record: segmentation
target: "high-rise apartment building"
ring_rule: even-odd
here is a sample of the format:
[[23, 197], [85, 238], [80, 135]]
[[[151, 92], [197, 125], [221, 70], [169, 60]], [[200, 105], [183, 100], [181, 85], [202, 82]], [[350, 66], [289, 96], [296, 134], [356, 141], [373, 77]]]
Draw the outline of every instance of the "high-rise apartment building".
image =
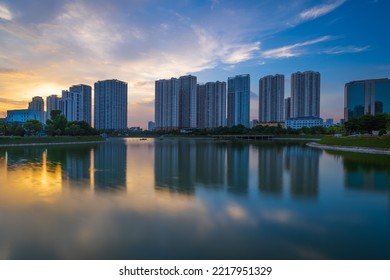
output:
[[259, 80], [259, 123], [279, 123], [284, 121], [284, 75], [278, 75], [273, 76], [269, 75], [264, 77]]
[[179, 79], [179, 104], [180, 108], [179, 113], [179, 128], [197, 128], [197, 77], [190, 75], [186, 76], [181, 76]]
[[345, 84], [344, 91], [344, 117], [345, 121], [355, 118], [358, 118], [366, 114], [374, 115], [380, 113], [390, 113], [390, 79], [385, 78], [383, 79], [373, 79], [369, 80], [353, 81]]
[[115, 79], [109, 80], [99, 81], [94, 84], [94, 127], [97, 129], [127, 129], [127, 116], [128, 94], [128, 88], [127, 83]]
[[244, 125], [245, 127], [249, 127], [250, 105], [250, 74], [246, 74], [242, 75], [238, 75], [234, 77], [228, 77], [228, 100], [227, 121], [227, 125], [230, 127], [237, 125]]
[[320, 73], [312, 71], [307, 71], [305, 72], [296, 72], [291, 75], [291, 112], [292, 118], [309, 117], [320, 117]]
[[284, 101], [284, 109], [285, 111], [284, 116], [285, 120], [289, 118], [291, 118], [291, 97], [287, 97]]
[[68, 121], [82, 121], [82, 114], [83, 116], [82, 107], [82, 95], [78, 92], [74, 92], [67, 90], [63, 90], [62, 93], [62, 97], [59, 102], [60, 108], [60, 109]]
[[198, 85], [198, 128], [214, 128], [222, 126], [226, 126], [226, 82], [216, 81], [218, 82], [209, 82], [204, 85]]
[[80, 120], [84, 121], [91, 125], [92, 125], [92, 119], [91, 121], [92, 111], [92, 102], [91, 95], [92, 87], [88, 85], [80, 84], [78, 85], [74, 85], [69, 88], [70, 93], [71, 92], [75, 92], [80, 94], [81, 98], [79, 106], [81, 106], [76, 110], [80, 111], [79, 116], [80, 114]]
[[49, 120], [51, 117], [51, 111], [56, 110], [61, 110], [60, 107], [60, 102], [61, 98], [60, 98], [56, 95], [51, 95], [46, 98], [46, 109], [48, 117]]
[[168, 79], [170, 80], [164, 79], [155, 81], [155, 129], [159, 130], [161, 129], [166, 130], [179, 129], [179, 80], [175, 78]]
[[40, 117], [39, 121], [42, 122], [46, 121], [45, 120], [44, 106], [44, 102], [43, 98], [39, 96], [34, 96], [36, 97], [33, 97], [31, 102], [29, 102], [28, 110], [39, 111], [40, 113]]

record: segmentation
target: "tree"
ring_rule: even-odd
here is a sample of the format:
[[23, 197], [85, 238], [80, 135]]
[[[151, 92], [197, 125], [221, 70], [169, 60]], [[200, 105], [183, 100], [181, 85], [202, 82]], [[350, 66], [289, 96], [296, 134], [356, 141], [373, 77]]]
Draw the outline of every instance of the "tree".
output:
[[7, 122], [3, 121], [0, 121], [0, 135], [6, 135], [8, 126]]
[[25, 124], [23, 126], [24, 130], [26, 131], [27, 135], [35, 135], [39, 133], [43, 128], [43, 126], [41, 122], [37, 120], [27, 120]]
[[10, 123], [7, 127], [7, 135], [16, 136], [24, 136], [25, 132], [25, 131], [20, 123]]
[[65, 116], [64, 116], [60, 110], [52, 110], [50, 114], [51, 115], [51, 119], [47, 120], [47, 125], [45, 130], [47, 134], [51, 136], [64, 135], [67, 124], [68, 123]]

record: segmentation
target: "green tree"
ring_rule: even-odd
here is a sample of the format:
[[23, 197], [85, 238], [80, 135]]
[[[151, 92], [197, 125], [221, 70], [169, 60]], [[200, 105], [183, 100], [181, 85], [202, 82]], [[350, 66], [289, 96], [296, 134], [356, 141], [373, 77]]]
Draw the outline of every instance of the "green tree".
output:
[[10, 123], [7, 127], [7, 134], [5, 135], [18, 136], [24, 136], [25, 132], [22, 125], [19, 123]]
[[43, 127], [42, 123], [40, 121], [36, 120], [27, 120], [23, 127], [27, 135], [37, 135], [41, 130], [42, 132]]
[[47, 134], [51, 136], [64, 135], [67, 124], [68, 123], [65, 116], [64, 116], [60, 110], [52, 110], [50, 114], [51, 115], [51, 119], [47, 120], [46, 125], [47, 123], [45, 130]]
[[3, 121], [0, 121], [0, 135], [6, 135], [8, 126], [7, 122]]

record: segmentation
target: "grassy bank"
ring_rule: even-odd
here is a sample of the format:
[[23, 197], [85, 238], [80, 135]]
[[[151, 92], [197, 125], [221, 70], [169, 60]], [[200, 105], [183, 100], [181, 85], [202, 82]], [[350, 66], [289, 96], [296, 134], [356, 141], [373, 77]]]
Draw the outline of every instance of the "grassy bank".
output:
[[376, 137], [376, 136], [346, 137], [337, 137], [328, 136], [321, 138], [321, 140], [317, 143], [319, 144], [335, 146], [339, 146], [360, 147], [371, 148], [390, 149], [390, 137], [388, 136]]
[[63, 136], [65, 137], [0, 137], [0, 145], [6, 145], [25, 144], [29, 144], [62, 143], [84, 142], [105, 141], [103, 140], [105, 139], [100, 136], [77, 136], [73, 137], [67, 136]]

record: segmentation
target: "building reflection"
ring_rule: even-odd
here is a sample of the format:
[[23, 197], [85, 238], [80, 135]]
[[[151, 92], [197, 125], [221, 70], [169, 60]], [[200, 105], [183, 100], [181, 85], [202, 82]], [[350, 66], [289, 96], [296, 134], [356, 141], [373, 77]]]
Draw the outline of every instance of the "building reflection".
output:
[[11, 186], [16, 191], [26, 191], [29, 193], [33, 193], [45, 199], [51, 199], [61, 192], [62, 188], [61, 166], [52, 166], [48, 158], [48, 150], [44, 147], [13, 147], [11, 148], [5, 149], [4, 160], [0, 165], [1, 170], [0, 175], [2, 180], [5, 180], [5, 185]]
[[217, 143], [206, 141], [204, 142], [198, 142], [196, 146], [196, 179], [197, 183], [205, 187], [210, 188], [220, 189], [224, 188], [225, 184], [226, 172], [226, 143]]
[[195, 141], [191, 140], [181, 140], [171, 139], [173, 140], [157, 141], [155, 142], [154, 161], [155, 183], [156, 188], [166, 189], [172, 192], [186, 193], [190, 194], [194, 193], [196, 166], [196, 148]]
[[260, 145], [255, 145], [258, 150], [258, 160], [259, 164], [258, 168], [259, 176], [259, 188], [262, 193], [267, 194], [277, 195], [281, 195], [283, 191], [283, 163], [284, 157], [283, 150], [283, 146], [279, 145], [269, 144], [267, 145], [264, 144]]
[[388, 163], [388, 156], [375, 155], [371, 155], [368, 157], [356, 157], [353, 155], [348, 154], [344, 154], [342, 160], [344, 168], [344, 184], [347, 190], [353, 190], [377, 192], [385, 192], [389, 190], [390, 186], [390, 178], [389, 174], [390, 170], [390, 167]]
[[232, 143], [227, 146], [227, 179], [228, 191], [235, 194], [243, 194], [247, 193], [249, 184], [249, 145], [246, 143]]
[[127, 154], [127, 146], [123, 139], [113, 139], [97, 146], [94, 151], [93, 158], [93, 167], [90, 168], [95, 170], [93, 177], [94, 183], [94, 187], [95, 191], [126, 191], [126, 176]]
[[47, 156], [49, 169], [54, 168], [60, 166], [64, 183], [68, 188], [77, 188], [84, 187], [88, 186], [90, 179], [90, 174], [89, 170], [91, 165], [90, 150], [94, 148], [89, 145], [77, 145], [73, 146], [68, 146], [65, 148], [58, 146], [53, 146], [47, 149]]
[[304, 147], [298, 146], [288, 146], [285, 150], [285, 166], [289, 173], [290, 183], [290, 191], [293, 197], [309, 198], [313, 198], [317, 197], [318, 193], [319, 177], [319, 160], [322, 150], [318, 149]]
[[155, 141], [155, 185], [157, 189], [166, 189], [170, 191], [191, 194], [195, 192], [196, 187], [203, 187], [211, 189], [226, 189], [230, 192], [236, 194], [246, 193], [248, 188], [249, 164], [249, 145], [236, 143], [230, 144], [220, 142], [193, 140], [187, 140], [169, 139], [171, 140]]

